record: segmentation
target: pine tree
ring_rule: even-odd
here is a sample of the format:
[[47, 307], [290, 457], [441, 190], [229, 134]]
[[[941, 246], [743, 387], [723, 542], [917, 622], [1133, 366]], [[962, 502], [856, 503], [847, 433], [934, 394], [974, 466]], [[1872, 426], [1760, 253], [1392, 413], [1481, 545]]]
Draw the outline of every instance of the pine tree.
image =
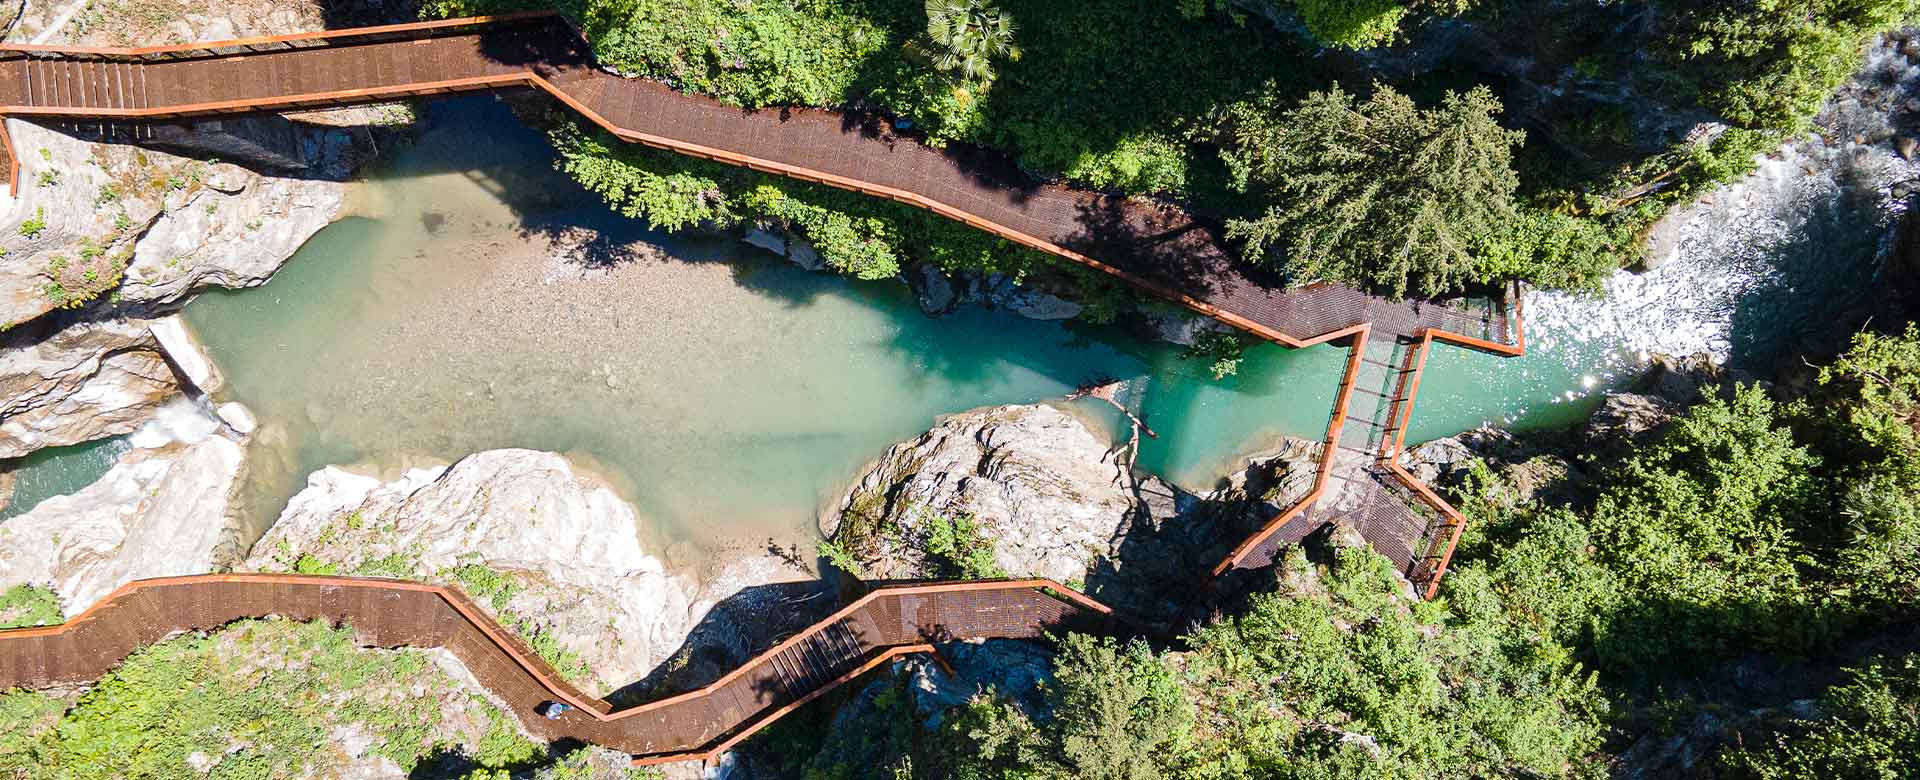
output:
[[1500, 127], [1493, 117], [1501, 110], [1497, 99], [1483, 86], [1462, 94], [1447, 92], [1438, 108], [1424, 109], [1391, 88], [1379, 84], [1364, 104], [1339, 89], [1313, 93], [1291, 110], [1276, 111], [1271, 98], [1235, 108], [1231, 142], [1224, 155], [1239, 187], [1272, 198], [1263, 216], [1229, 222], [1229, 237], [1245, 241], [1248, 257], [1277, 264], [1298, 281], [1331, 280], [1355, 284], [1394, 295], [1433, 296], [1488, 279], [1475, 254], [1477, 246], [1506, 233], [1516, 216], [1512, 198], [1517, 182], [1510, 156], [1525, 134]]

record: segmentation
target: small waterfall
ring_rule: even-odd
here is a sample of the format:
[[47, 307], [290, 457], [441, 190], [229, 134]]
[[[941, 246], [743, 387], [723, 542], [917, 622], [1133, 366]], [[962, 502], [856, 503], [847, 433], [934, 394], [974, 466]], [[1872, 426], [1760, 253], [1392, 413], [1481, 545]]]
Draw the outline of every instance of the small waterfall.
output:
[[154, 416], [128, 437], [129, 442], [134, 448], [149, 449], [162, 447], [174, 442], [192, 444], [203, 440], [221, 428], [222, 424], [203, 399], [190, 399], [180, 396], [157, 408]]
[[1796, 345], [1825, 338], [1856, 320], [1846, 314], [1865, 298], [1880, 258], [1920, 169], [1907, 156], [1916, 156], [1916, 124], [1920, 110], [1920, 33], [1905, 30], [1885, 37], [1871, 47], [1862, 68], [1828, 102], [1808, 134], [1759, 159], [1756, 172], [1669, 213], [1655, 229], [1650, 252], [1653, 269], [1643, 273], [1619, 272], [1607, 281], [1605, 298], [1546, 293], [1528, 300], [1530, 338], [1549, 350], [1572, 341], [1616, 345], [1625, 363], [1652, 353], [1683, 354], [1706, 351], [1717, 360], [1761, 369]]

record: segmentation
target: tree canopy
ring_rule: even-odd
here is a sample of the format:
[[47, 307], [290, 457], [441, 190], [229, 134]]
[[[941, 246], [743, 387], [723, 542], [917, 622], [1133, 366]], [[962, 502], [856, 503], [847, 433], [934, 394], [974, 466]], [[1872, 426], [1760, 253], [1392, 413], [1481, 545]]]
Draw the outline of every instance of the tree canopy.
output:
[[1478, 257], [1482, 246], [1511, 231], [1516, 215], [1512, 197], [1518, 182], [1510, 160], [1525, 135], [1498, 125], [1499, 103], [1486, 88], [1446, 93], [1437, 107], [1424, 109], [1390, 87], [1379, 84], [1364, 102], [1338, 88], [1313, 93], [1289, 110], [1275, 111], [1270, 98], [1236, 107], [1231, 140], [1223, 154], [1238, 187], [1272, 203], [1261, 216], [1229, 222], [1229, 236], [1243, 241], [1251, 258], [1277, 265], [1299, 281], [1336, 280], [1378, 289], [1396, 296], [1431, 296], [1488, 280], [1486, 264]]

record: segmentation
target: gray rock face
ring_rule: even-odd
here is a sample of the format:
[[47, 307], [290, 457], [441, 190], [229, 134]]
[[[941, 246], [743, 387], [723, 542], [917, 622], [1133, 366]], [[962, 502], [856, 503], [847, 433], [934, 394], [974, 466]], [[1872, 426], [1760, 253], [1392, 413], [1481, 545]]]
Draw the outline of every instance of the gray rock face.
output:
[[1662, 427], [1674, 417], [1683, 407], [1658, 396], [1624, 393], [1608, 393], [1599, 409], [1594, 412], [1580, 431], [1581, 438], [1591, 446], [1597, 447], [1617, 442], [1631, 442]]
[[940, 657], [952, 668], [952, 674], [924, 657], [910, 657], [898, 670], [909, 676], [909, 687], [916, 708], [928, 729], [937, 729], [953, 709], [990, 690], [1007, 697], [1030, 715], [1044, 715], [1046, 711], [1043, 686], [1052, 681], [1052, 652], [1040, 643], [1018, 640], [987, 640], [950, 643], [939, 646]]
[[[128, 145], [95, 144], [25, 122], [10, 119], [8, 129], [19, 152], [21, 192], [0, 214], [7, 231], [0, 244], [9, 251], [0, 260], [0, 323], [21, 324], [59, 308], [76, 306], [113, 292], [122, 304], [174, 302], [198, 286], [242, 287], [264, 283], [305, 240], [339, 215], [345, 186], [337, 181], [272, 177]], [[315, 136], [314, 159], [336, 160], [343, 175], [351, 139], [344, 131], [302, 131]], [[14, 228], [34, 219], [46, 225], [35, 237], [25, 236]]]
[[475, 589], [471, 582], [462, 583], [456, 568], [473, 563], [503, 574], [519, 592], [496, 601], [474, 593], [479, 604], [504, 622], [549, 635], [584, 664], [586, 688], [599, 695], [645, 674], [677, 648], [697, 620], [694, 582], [668, 573], [660, 561], [640, 548], [638, 519], [632, 509], [597, 478], [576, 472], [564, 458], [551, 453], [512, 449], [481, 452], [443, 468], [414, 470], [391, 483], [330, 467], [314, 473], [244, 563], [251, 570], [289, 569], [303, 554], [346, 572], [377, 570]]
[[1192, 346], [1202, 334], [1215, 331], [1230, 331], [1229, 327], [1211, 318], [1198, 315], [1182, 310], [1147, 312], [1144, 317], [1148, 326], [1159, 339], [1183, 346]]
[[0, 590], [25, 582], [49, 586], [61, 597], [63, 609], [71, 617], [124, 583], [141, 578], [205, 573], [221, 563], [238, 530], [227, 518], [227, 507], [242, 466], [242, 447], [223, 436], [209, 436], [198, 441], [131, 451], [101, 479], [72, 495], [47, 499], [30, 511], [0, 524]]
[[914, 289], [919, 307], [926, 314], [936, 316], [952, 312], [959, 304], [959, 297], [952, 283], [943, 271], [929, 264], [919, 266], [908, 278], [910, 286]]
[[986, 278], [984, 288], [986, 300], [993, 306], [1031, 319], [1046, 320], [1069, 319], [1078, 315], [1084, 308], [1080, 304], [1034, 289], [1029, 286], [1016, 284], [1011, 278], [996, 274]]
[[[1111, 461], [1108, 444], [1095, 436], [1081, 421], [1050, 405], [994, 407], [949, 417], [917, 439], [891, 447], [823, 520], [822, 532], [854, 548], [872, 577], [916, 577], [932, 573], [920, 545], [934, 517], [971, 517], [982, 537], [991, 540], [995, 564], [1013, 576], [1043, 576], [1066, 582], [1081, 582], [1097, 559], [1115, 553], [1124, 531], [1136, 522], [1175, 516], [1180, 490], [1155, 478], [1138, 479]], [[900, 533], [878, 530], [883, 525]]]
[[748, 228], [741, 238], [744, 242], [788, 259], [805, 270], [818, 271], [826, 268], [827, 264], [810, 242], [796, 233], [774, 224], [763, 223]]
[[162, 404], [181, 393], [181, 388], [145, 320], [78, 323], [45, 337], [31, 328], [20, 329], [0, 342], [0, 458], [16, 457], [44, 447], [66, 445], [129, 432], [139, 427]]

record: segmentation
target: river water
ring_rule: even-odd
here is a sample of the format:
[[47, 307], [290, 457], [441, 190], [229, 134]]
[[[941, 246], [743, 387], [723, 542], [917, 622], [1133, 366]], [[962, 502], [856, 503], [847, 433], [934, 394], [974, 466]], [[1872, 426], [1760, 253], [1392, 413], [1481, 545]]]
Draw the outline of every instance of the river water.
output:
[[[1324, 431], [1345, 353], [1338, 348], [1253, 347], [1235, 377], [1216, 382], [1201, 363], [1182, 360], [1177, 347], [1108, 328], [1035, 321], [981, 308], [929, 319], [900, 283], [864, 283], [806, 270], [734, 240], [663, 235], [612, 213], [553, 167], [552, 149], [501, 104], [481, 96], [432, 104], [418, 142], [388, 154], [356, 193], [352, 216], [321, 231], [262, 289], [204, 294], [185, 313], [229, 381], [220, 399], [246, 402], [263, 422], [250, 453], [242, 507], [263, 529], [313, 470], [329, 464], [361, 464], [385, 472], [502, 446], [563, 451], [609, 479], [666, 538], [703, 545], [752, 537], [796, 538], [869, 458], [929, 427], [936, 416], [988, 405], [1052, 400], [1093, 378], [1123, 379], [1158, 438], [1144, 440], [1136, 465], [1191, 489], [1208, 490], [1242, 458], [1286, 435], [1318, 438]], [[1446, 436], [1488, 421], [1546, 425], [1569, 421], [1591, 406], [1576, 397], [1604, 386], [1618, 352], [1604, 343], [1505, 360], [1445, 346], [1432, 356], [1412, 439]], [[1112, 410], [1085, 400], [1071, 406], [1114, 436], [1125, 437]]]

